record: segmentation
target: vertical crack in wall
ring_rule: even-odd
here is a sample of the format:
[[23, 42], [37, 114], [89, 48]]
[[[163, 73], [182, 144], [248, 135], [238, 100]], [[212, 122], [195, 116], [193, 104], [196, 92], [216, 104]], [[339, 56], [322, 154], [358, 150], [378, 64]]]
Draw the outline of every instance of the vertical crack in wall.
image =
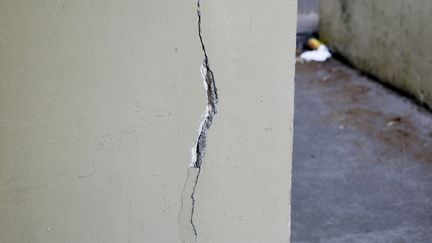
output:
[[[180, 232], [182, 236], [182, 242], [187, 242], [196, 241], [197, 237], [198, 237], [197, 228], [194, 222], [195, 204], [196, 203], [195, 196], [196, 189], [198, 182], [205, 153], [207, 136], [208, 131], [218, 110], [218, 96], [213, 73], [210, 67], [207, 53], [202, 36], [201, 17], [201, 0], [197, 0], [198, 33], [199, 38], [204, 57], [201, 67], [201, 72], [204, 86], [206, 93], [207, 102], [206, 109], [201, 119], [198, 130], [196, 139], [192, 148], [191, 162], [182, 195], [182, 200], [179, 218], [179, 222], [181, 230]], [[187, 216], [187, 214], [190, 227], [185, 227], [184, 223]], [[190, 200], [190, 205], [185, 205], [185, 200]]]
[[203, 63], [201, 67], [201, 71], [203, 82], [206, 92], [207, 102], [206, 109], [201, 120], [200, 125], [198, 131], [198, 135], [193, 147], [192, 156], [191, 167], [200, 169], [202, 164], [203, 158], [205, 153], [207, 133], [212, 123], [213, 119], [217, 112], [218, 99], [217, 90], [215, 83], [213, 72], [210, 68], [209, 64], [208, 57], [202, 36], [201, 25], [201, 19], [200, 0], [198, 0], [197, 3], [198, 29], [198, 33], [204, 57]]

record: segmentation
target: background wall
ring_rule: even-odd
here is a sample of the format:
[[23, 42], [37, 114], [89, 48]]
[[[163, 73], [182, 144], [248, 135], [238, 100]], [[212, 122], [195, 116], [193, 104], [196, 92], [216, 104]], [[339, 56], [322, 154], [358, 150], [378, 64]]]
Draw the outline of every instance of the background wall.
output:
[[[191, 157], [191, 149], [206, 102], [200, 70], [203, 58], [197, 27], [196, 1], [116, 1], [112, 0], [78, 1], [45, 0], [39, 1], [5, 0], [0, 2], [0, 195], [0, 242], [194, 242], [189, 219], [181, 211], [190, 201], [182, 202], [188, 189], [185, 184]], [[202, 0], [202, 32], [219, 91], [220, 109], [208, 134], [207, 153], [196, 190], [194, 220], [198, 233], [198, 242], [289, 242], [294, 56], [295, 40], [296, 0], [278, 0], [270, 4], [260, 1], [247, 2], [235, 0], [208, 1]]]
[[328, 43], [330, 47], [344, 56], [356, 66], [361, 69], [376, 76], [381, 80], [413, 94], [416, 98], [432, 107], [432, 81], [430, 83], [432, 58], [430, 50], [430, 41], [432, 37], [432, 2], [427, 0], [415, 0], [411, 1], [397, 0], [384, 0], [380, 1], [366, 0], [355, 0], [351, 1], [341, 0], [322, 0], [320, 10], [320, 36]]

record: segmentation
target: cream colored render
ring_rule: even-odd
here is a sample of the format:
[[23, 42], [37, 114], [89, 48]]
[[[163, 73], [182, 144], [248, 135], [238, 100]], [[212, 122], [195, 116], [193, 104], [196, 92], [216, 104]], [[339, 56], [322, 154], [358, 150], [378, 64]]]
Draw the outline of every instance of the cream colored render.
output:
[[[219, 110], [208, 133], [206, 154], [196, 188], [193, 220], [197, 233], [195, 238], [189, 218], [191, 184], [186, 182], [193, 143], [196, 139], [198, 126], [207, 101], [200, 71], [203, 60], [203, 54], [198, 36], [197, 7], [195, 0], [140, 1], [88, 0], [63, 1], [59, 0], [0, 0], [0, 242], [224, 242], [289, 242], [290, 228], [290, 201], [296, 4], [295, 0], [257, 1], [223, 0], [201, 0], [202, 34], [219, 93]], [[197, 169], [189, 169], [193, 175]]]

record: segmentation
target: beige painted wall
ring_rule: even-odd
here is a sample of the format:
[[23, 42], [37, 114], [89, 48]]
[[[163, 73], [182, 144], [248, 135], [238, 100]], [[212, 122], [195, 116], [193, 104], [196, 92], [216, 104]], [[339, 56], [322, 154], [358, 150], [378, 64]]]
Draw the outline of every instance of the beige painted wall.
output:
[[[87, 0], [68, 1], [56, 0], [27, 1], [21, 0], [0, 0], [0, 176], [0, 242], [194, 242], [195, 238], [187, 217], [190, 185], [185, 185], [192, 147], [206, 102], [200, 70], [203, 59], [197, 28], [196, 2], [192, 0], [141, 1]], [[273, 2], [229, 0], [212, 1], [202, 0], [202, 32], [219, 92], [219, 111], [208, 134], [207, 152], [196, 189], [194, 218], [199, 242], [289, 242], [293, 90], [296, 0], [278, 0]]]
[[430, 79], [432, 75], [432, 56], [430, 51], [431, 47], [432, 31], [432, 1], [426, 0], [414, 0], [410, 1], [400, 0], [382, 0], [378, 1], [372, 0], [321, 0], [320, 23], [320, 33], [323, 39], [334, 49], [342, 54], [356, 66], [363, 70], [376, 76], [385, 82], [407, 91], [412, 94], [418, 99], [432, 107], [432, 83]]

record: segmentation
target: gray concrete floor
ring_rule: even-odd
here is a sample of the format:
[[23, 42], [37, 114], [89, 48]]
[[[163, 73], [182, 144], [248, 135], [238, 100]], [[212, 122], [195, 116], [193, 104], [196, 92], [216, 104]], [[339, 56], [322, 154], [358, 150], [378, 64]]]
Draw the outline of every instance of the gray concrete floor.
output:
[[319, 26], [319, 0], [299, 0], [298, 3], [298, 12], [297, 29], [297, 33], [302, 34], [308, 33], [312, 33], [317, 31]]
[[398, 243], [425, 242], [432, 243], [432, 115], [408, 100], [370, 80], [354, 70], [333, 59], [323, 64], [313, 63], [297, 64], [296, 73], [295, 118], [292, 205], [292, 243], [317, 242], [342, 243], [373, 243], [394, 242]]
[[319, 0], [298, 0], [298, 13], [301, 14], [313, 12], [318, 12], [319, 10]]

